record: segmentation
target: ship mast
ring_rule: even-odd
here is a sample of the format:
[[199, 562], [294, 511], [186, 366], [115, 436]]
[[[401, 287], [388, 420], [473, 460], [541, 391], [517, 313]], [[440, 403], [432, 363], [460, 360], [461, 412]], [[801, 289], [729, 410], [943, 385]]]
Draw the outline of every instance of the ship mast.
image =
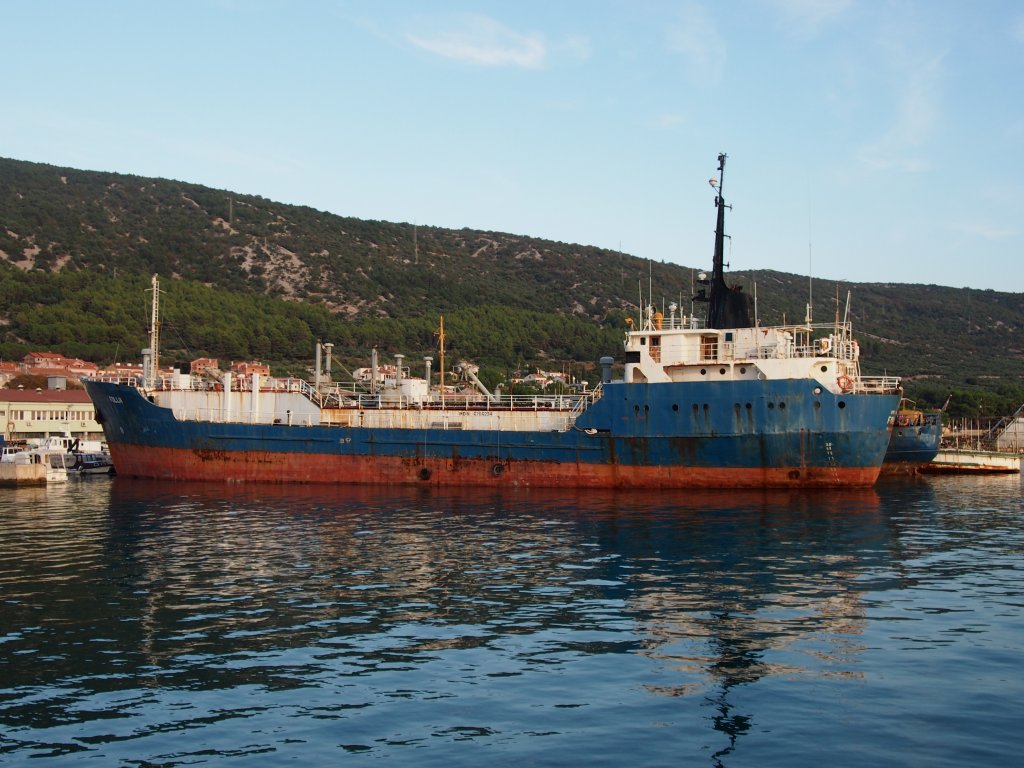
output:
[[439, 377], [441, 406], [443, 411], [445, 404], [445, 340], [443, 314], [440, 317], [439, 342]]
[[727, 155], [721, 152], [718, 156], [718, 179], [710, 179], [710, 184], [716, 191], [715, 201], [717, 213], [713, 267], [710, 283], [710, 293], [708, 299], [707, 327], [719, 329], [752, 327], [751, 315], [752, 305], [751, 298], [742, 292], [740, 286], [730, 286], [725, 282], [724, 271], [725, 209], [732, 207], [726, 204], [722, 193], [724, 181], [724, 169]]
[[159, 378], [159, 297], [160, 292], [158, 276], [154, 273], [151, 285], [152, 295], [150, 337], [150, 350], [148, 375], [145, 382], [147, 387], [151, 389], [155, 389]]
[[713, 186], [716, 190], [715, 204], [717, 209], [717, 214], [709, 311], [708, 326], [712, 328], [718, 328], [722, 324], [716, 319], [712, 319], [711, 313], [723, 305], [722, 294], [727, 289], [724, 278], [724, 249], [725, 227], [725, 210], [727, 206], [723, 197], [724, 181], [724, 169], [727, 155], [721, 152], [718, 156], [718, 176], [717, 181]]

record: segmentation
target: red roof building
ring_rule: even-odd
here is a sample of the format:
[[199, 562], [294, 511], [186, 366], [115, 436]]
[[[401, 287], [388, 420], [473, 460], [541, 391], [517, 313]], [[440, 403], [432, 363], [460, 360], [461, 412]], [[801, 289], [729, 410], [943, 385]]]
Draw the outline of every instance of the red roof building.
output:
[[190, 373], [194, 375], [199, 375], [213, 371], [219, 371], [219, 363], [217, 359], [209, 358], [200, 358], [195, 360], [191, 361], [190, 368]]
[[231, 364], [230, 370], [234, 373], [241, 375], [249, 375], [253, 373], [257, 373], [264, 377], [270, 377], [270, 369], [268, 365], [255, 361], [245, 361], [241, 362], [235, 362]]
[[75, 358], [68, 358], [58, 353], [46, 352], [31, 352], [23, 358], [20, 372], [30, 375], [45, 376], [64, 376], [68, 379], [76, 382], [83, 378], [95, 377], [98, 373], [99, 368], [96, 364]]

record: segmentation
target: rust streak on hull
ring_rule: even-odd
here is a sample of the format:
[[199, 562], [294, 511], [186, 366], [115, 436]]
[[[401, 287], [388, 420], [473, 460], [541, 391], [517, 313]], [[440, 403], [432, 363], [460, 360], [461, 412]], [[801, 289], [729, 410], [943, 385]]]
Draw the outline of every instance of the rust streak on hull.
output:
[[845, 486], [868, 487], [876, 482], [880, 467], [778, 467], [734, 468], [568, 463], [546, 461], [455, 458], [425, 458], [226, 451], [159, 448], [115, 444], [110, 447], [119, 475], [187, 481], [375, 485], [571, 487], [669, 489], [702, 488], [805, 488]]

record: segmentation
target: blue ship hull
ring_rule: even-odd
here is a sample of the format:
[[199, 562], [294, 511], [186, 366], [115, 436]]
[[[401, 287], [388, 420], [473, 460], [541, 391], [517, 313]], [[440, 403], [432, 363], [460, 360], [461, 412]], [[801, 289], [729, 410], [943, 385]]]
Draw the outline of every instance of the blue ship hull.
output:
[[886, 475], [915, 474], [925, 465], [929, 464], [939, 453], [942, 435], [941, 412], [902, 411], [898, 412], [884, 460], [882, 473]]
[[898, 394], [834, 394], [817, 386], [813, 380], [605, 384], [603, 392], [566, 430], [461, 429], [310, 426], [178, 420], [169, 409], [150, 403], [135, 387], [96, 381], [86, 381], [119, 475], [173, 479], [256, 482], [355, 483], [681, 488], [870, 486], [877, 479], [890, 437], [890, 423], [899, 401]]

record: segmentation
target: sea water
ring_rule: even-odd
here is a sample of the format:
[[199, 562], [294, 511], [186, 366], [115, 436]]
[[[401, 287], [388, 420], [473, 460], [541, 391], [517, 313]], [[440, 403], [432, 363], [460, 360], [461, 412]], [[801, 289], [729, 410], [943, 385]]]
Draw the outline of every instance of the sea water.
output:
[[396, 764], [422, 766], [949, 766], [1018, 764], [1024, 747], [1024, 523], [1019, 475], [987, 478], [943, 477], [885, 482], [870, 490], [835, 492], [627, 492], [230, 486], [90, 479], [44, 489], [0, 490], [0, 763], [13, 765], [236, 766]]

